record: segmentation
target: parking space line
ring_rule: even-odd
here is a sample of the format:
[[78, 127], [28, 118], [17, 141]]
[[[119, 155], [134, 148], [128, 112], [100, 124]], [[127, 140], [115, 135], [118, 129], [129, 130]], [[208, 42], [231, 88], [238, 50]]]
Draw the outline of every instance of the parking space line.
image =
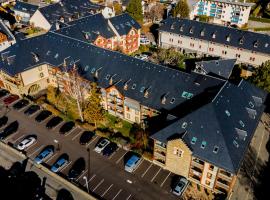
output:
[[153, 164], [151, 163], [150, 165], [142, 175], [141, 177], [143, 178], [148, 171], [151, 167]]
[[73, 131], [77, 129], [77, 127], [74, 127], [69, 133], [65, 134], [65, 137], [69, 136]]
[[164, 184], [170, 175], [171, 173], [170, 171], [168, 174], [161, 184], [160, 187], [163, 187]]
[[125, 156], [127, 152], [125, 152], [116, 162], [116, 164], [118, 164], [124, 156]]
[[117, 194], [116, 194], [112, 200], [113, 200], [119, 195], [122, 190], [123, 189], [120, 189]]
[[[58, 127], [64, 123], [66, 122], [64, 121], [61, 122], [51, 129], [54, 130]], [[54, 117], [55, 117], [55, 116], [54, 115]]]
[[24, 133], [23, 135], [16, 139], [16, 141], [15, 139], [13, 143], [15, 144], [18, 140], [22, 139], [25, 135]]
[[128, 200], [129, 200], [131, 196], [131, 194], [125, 199]]
[[82, 131], [79, 131], [79, 133], [75, 135], [72, 139], [72, 141], [76, 139], [84, 130], [80, 130]]
[[[96, 175], [95, 173], [88, 181], [88, 183], [93, 179], [97, 176]], [[86, 186], [86, 184], [83, 185]]]
[[72, 162], [71, 160], [67, 165], [63, 167], [60, 171], [62, 171], [69, 166]]
[[134, 170], [134, 173], [144, 161], [144, 159], [142, 159], [142, 160], [137, 166]]
[[161, 168], [160, 168], [153, 178], [152, 177], [151, 182], [153, 182], [156, 177], [161, 170]]
[[104, 179], [103, 179], [97, 184], [99, 185], [95, 185], [97, 186], [92, 190], [94, 192], [104, 181]]
[[50, 162], [57, 154], [58, 156], [58, 153], [56, 153], [49, 158], [48, 159], [47, 161], [46, 159], [46, 163]]
[[101, 197], [105, 197], [103, 196], [110, 190], [113, 185], [112, 183], [107, 189], [101, 196]]
[[88, 172], [88, 169], [87, 169], [75, 180], [77, 181]]
[[7, 136], [3, 141], [6, 143], [10, 138], [13, 138], [11, 137], [19, 133], [18, 129], [16, 132], [12, 134]]
[[109, 156], [109, 158], [110, 160], [113, 156], [114, 154], [115, 156], [116, 152], [117, 151], [113, 152], [111, 156]]
[[98, 137], [97, 135], [94, 139], [87, 144], [87, 147], [95, 141]]
[[28, 155], [28, 157], [30, 157], [42, 149], [45, 145], [41, 145], [40, 147], [35, 150], [35, 151]]

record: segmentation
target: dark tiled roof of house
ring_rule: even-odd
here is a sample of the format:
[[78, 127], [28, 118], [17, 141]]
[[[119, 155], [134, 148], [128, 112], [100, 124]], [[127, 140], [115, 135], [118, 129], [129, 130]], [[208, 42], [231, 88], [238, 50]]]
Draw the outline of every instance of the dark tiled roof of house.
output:
[[30, 13], [28, 14], [33, 15], [39, 7], [35, 5], [19, 1], [16, 1], [16, 3], [13, 9], [14, 11], [18, 11], [26, 13]]
[[1, 32], [7, 36], [8, 41], [15, 40], [14, 36], [13, 35], [8, 28], [1, 19], [0, 22], [0, 32]]
[[207, 74], [212, 74], [212, 73], [218, 76], [228, 79], [230, 76], [234, 67], [236, 60], [237, 59], [223, 59], [219, 60], [215, 60], [205, 61], [196, 62], [196, 68], [200, 68], [201, 70]]
[[125, 35], [129, 33], [132, 27], [136, 29], [137, 30], [141, 28], [141, 27], [137, 21], [132, 18], [129, 14], [125, 13], [124, 14], [118, 15], [109, 19], [112, 24], [116, 30], [119, 34], [120, 36]]
[[[49, 63], [53, 66], [58, 66], [62, 64], [64, 59], [70, 56], [75, 60], [79, 60], [78, 64], [79, 66], [81, 75], [86, 79], [93, 81], [95, 69], [99, 71], [98, 79], [98, 83], [101, 87], [106, 88], [110, 86], [109, 79], [112, 78], [115, 86], [123, 95], [138, 101], [145, 105], [158, 110], [164, 109], [169, 110], [176, 108], [179, 104], [188, 100], [192, 97], [204, 92], [209, 88], [215, 87], [219, 88], [223, 85], [224, 81], [219, 79], [194, 73], [189, 74], [151, 63], [140, 60], [117, 52], [111, 51], [97, 47], [85, 42], [55, 33], [51, 32], [47, 34], [33, 38], [20, 41], [6, 50], [1, 55], [3, 59], [0, 63], [1, 69], [10, 75], [14, 75], [41, 63]], [[33, 54], [37, 55], [39, 62], [35, 62]], [[148, 91], [148, 98], [143, 97], [146, 91]], [[124, 90], [125, 82], [128, 86], [128, 90]], [[163, 105], [162, 100], [165, 100]]]
[[[171, 136], [176, 133], [180, 134], [186, 131], [182, 139], [190, 148], [195, 156], [224, 169], [236, 174], [239, 169], [245, 153], [249, 145], [254, 133], [265, 107], [264, 102], [266, 98], [266, 93], [245, 81], [241, 81], [241, 83], [237, 86], [227, 82], [226, 83], [212, 102], [202, 107], [188, 115], [182, 118], [156, 133], [151, 137], [166, 144]], [[202, 144], [204, 144], [205, 148], [202, 148]], [[214, 149], [218, 151], [215, 154]]]
[[225, 45], [232, 46], [238, 48], [246, 49], [251, 51], [260, 52], [266, 54], [270, 54], [270, 35], [263, 34], [231, 28], [226, 27], [192, 20], [184, 19], [172, 18], [168, 18], [160, 28], [159, 30], [172, 33], [183, 35], [190, 37], [222, 44]]

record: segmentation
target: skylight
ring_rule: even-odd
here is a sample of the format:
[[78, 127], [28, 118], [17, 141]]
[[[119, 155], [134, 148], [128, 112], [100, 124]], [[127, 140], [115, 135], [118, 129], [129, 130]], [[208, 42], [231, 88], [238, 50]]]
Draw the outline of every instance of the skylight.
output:
[[59, 56], [59, 54], [57, 52], [54, 57], [56, 60]]
[[175, 98], [172, 98], [170, 102], [172, 105], [175, 101]]
[[109, 80], [110, 75], [108, 73], [106, 76], [106, 80]]
[[245, 125], [243, 121], [241, 120], [239, 120], [239, 124], [243, 127], [245, 127]]
[[197, 140], [196, 136], [195, 138], [194, 136], [191, 141], [191, 144], [195, 144]]
[[252, 109], [246, 107], [247, 113], [248, 111], [249, 116], [251, 119], [255, 119], [255, 118], [257, 114], [256, 110]]
[[229, 117], [231, 115], [229, 111], [227, 110], [225, 110], [226, 115]]
[[236, 148], [240, 147], [239, 146], [238, 142], [235, 140], [233, 140], [233, 143]]
[[133, 84], [132, 87], [132, 89], [135, 89], [136, 88], [136, 84]]
[[250, 100], [249, 105], [251, 108], [254, 108], [254, 105]]
[[207, 142], [206, 141], [202, 141], [201, 146], [202, 149], [205, 149]]
[[84, 68], [84, 71], [88, 71], [89, 67], [87, 64]]
[[188, 124], [186, 123], [188, 122], [183, 122], [181, 127], [184, 129], [186, 128]]
[[193, 94], [185, 91], [184, 90], [181, 96], [184, 98], [189, 99], [191, 99], [193, 96]]
[[141, 86], [140, 92], [143, 93], [145, 89], [144, 85], [142, 88]]
[[219, 147], [215, 145], [213, 151], [214, 153], [218, 153]]
[[247, 132], [244, 130], [240, 130], [242, 129], [235, 128], [237, 135], [238, 139], [245, 141], [245, 140], [247, 136]]

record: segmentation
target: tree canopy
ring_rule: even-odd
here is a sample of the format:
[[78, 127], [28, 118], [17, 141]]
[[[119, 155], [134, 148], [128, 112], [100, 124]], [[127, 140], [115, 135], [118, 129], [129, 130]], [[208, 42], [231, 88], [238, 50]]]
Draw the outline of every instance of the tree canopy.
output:
[[143, 20], [143, 16], [142, 7], [141, 0], [131, 0], [127, 6], [126, 10], [131, 16], [132, 17], [139, 22], [142, 22]]
[[179, 0], [176, 6], [173, 8], [172, 13], [173, 17], [178, 17], [185, 18], [189, 17], [189, 14], [190, 10], [186, 0]]

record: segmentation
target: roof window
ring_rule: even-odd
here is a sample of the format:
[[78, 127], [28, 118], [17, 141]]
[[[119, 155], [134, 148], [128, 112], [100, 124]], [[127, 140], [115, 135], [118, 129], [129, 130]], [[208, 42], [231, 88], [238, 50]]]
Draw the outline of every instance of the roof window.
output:
[[213, 151], [214, 153], [218, 153], [219, 147], [215, 145]]
[[193, 34], [193, 28], [194, 27], [190, 28], [190, 33]]
[[240, 130], [242, 129], [235, 128], [237, 135], [238, 139], [245, 141], [245, 140], [247, 136], [247, 132], [244, 130]]
[[258, 46], [258, 41], [254, 42], [254, 47], [257, 48]]
[[254, 104], [250, 101], [249, 102], [249, 106], [252, 108], [254, 108]]
[[206, 35], [205, 34], [205, 31], [203, 29], [200, 34], [202, 36]]
[[231, 36], [229, 34], [226, 38], [226, 41], [229, 42], [230, 42], [231, 38]]
[[175, 101], [175, 98], [172, 98], [170, 102], [172, 105]]
[[212, 36], [213, 39], [217, 38], [216, 37], [216, 33], [213, 33]]
[[136, 84], [135, 83], [132, 85], [132, 89], [135, 89], [136, 88]]
[[201, 146], [202, 149], [205, 149], [207, 142], [206, 141], [202, 141]]
[[265, 44], [266, 49], [269, 45], [268, 43], [265, 43]]
[[184, 25], [183, 24], [180, 28], [180, 31], [183, 32]]
[[59, 54], [57, 52], [54, 57], [56, 60], [59, 56]]
[[247, 113], [248, 111], [249, 116], [251, 119], [255, 119], [257, 114], [256, 110], [252, 109], [246, 107]]
[[184, 90], [181, 96], [184, 98], [189, 99], [191, 99], [193, 96], [193, 94], [185, 91]]
[[143, 87], [145, 86], [141, 87], [140, 91], [142, 94], [145, 90], [145, 87]]
[[191, 144], [195, 144], [197, 140], [197, 138], [196, 137], [192, 137]]
[[236, 148], [240, 147], [239, 146], [238, 142], [235, 140], [233, 140], [233, 143]]
[[187, 128], [187, 124], [188, 126], [187, 122], [183, 122], [181, 127], [184, 129]]
[[243, 44], [244, 41], [242, 37], [239, 41], [239, 44]]
[[91, 70], [91, 74], [95, 74], [94, 73], [96, 69], [97, 68], [92, 68]]
[[239, 120], [239, 124], [243, 127], [245, 127], [245, 125], [243, 121], [241, 120]]
[[89, 67], [87, 64], [84, 68], [85, 73], [87, 70], [88, 72]]
[[226, 115], [229, 117], [231, 115], [229, 111], [227, 110], [225, 110]]
[[109, 80], [110, 76], [108, 73], [105, 78], [107, 80]]

